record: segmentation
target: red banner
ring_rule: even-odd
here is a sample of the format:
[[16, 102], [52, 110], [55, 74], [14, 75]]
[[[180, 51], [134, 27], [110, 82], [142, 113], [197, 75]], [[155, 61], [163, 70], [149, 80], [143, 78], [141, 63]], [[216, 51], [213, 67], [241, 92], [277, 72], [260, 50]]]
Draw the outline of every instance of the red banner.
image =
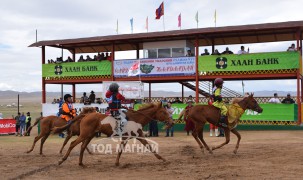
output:
[[0, 119], [0, 134], [6, 134], [15, 133], [16, 129], [15, 126], [16, 128], [16, 120], [12, 119]]

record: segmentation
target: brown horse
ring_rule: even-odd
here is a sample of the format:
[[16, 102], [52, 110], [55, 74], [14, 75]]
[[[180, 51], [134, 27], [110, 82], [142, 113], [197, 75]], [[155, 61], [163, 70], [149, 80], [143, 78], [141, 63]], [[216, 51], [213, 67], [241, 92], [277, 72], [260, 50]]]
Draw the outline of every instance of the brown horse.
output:
[[[48, 116], [43, 118], [43, 117], [36, 119], [36, 121], [33, 125], [29, 127], [28, 131], [29, 131], [40, 122], [40, 134], [34, 138], [34, 141], [32, 146], [30, 150], [27, 151], [27, 154], [28, 153], [32, 152], [35, 146], [36, 142], [40, 139], [41, 139], [40, 151], [40, 155], [43, 155], [43, 147], [44, 143], [50, 134], [52, 130], [55, 126], [63, 126], [67, 124], [66, 120], [56, 116]], [[75, 135], [79, 135], [79, 125], [80, 124], [76, 122], [79, 121], [87, 114], [93, 112], [95, 112], [95, 108], [91, 107], [87, 108], [83, 108], [82, 112], [77, 116], [73, 119], [74, 122], [71, 127], [71, 132], [68, 132], [68, 135], [64, 142], [64, 143], [60, 151], [60, 154], [62, 151], [64, 146], [70, 138], [70, 134]], [[78, 124], [78, 127], [75, 126], [77, 126]]]
[[[194, 122], [195, 126], [195, 128], [192, 134], [195, 139], [199, 145], [203, 153], [204, 151], [204, 147], [210, 152], [208, 153], [212, 153], [212, 149], [213, 150], [220, 148], [225, 145], [229, 143], [230, 139], [230, 131], [236, 135], [238, 139], [234, 152], [236, 154], [239, 147], [241, 136], [235, 128], [236, 124], [246, 109], [250, 109], [259, 112], [257, 113], [261, 113], [263, 110], [258, 104], [254, 98], [253, 99], [253, 94], [248, 95], [250, 96], [244, 98], [236, 104], [231, 104], [229, 110], [228, 114], [230, 118], [231, 113], [232, 111], [234, 115], [233, 118], [235, 123], [231, 128], [230, 126], [226, 128], [223, 127], [217, 124], [220, 118], [220, 113], [219, 109], [213, 106], [207, 105], [197, 105], [195, 106], [190, 110], [188, 115], [190, 119]], [[206, 143], [203, 138], [203, 128], [206, 122], [216, 125], [224, 129], [226, 138], [226, 141], [220, 145], [212, 148], [211, 150]]]
[[[57, 163], [61, 164], [65, 161], [74, 147], [78, 144], [82, 142], [79, 159], [79, 165], [84, 167], [83, 160], [83, 153], [85, 148], [89, 143], [94, 136], [96, 132], [100, 132], [107, 135], [109, 137], [114, 133], [113, 129], [113, 125], [117, 121], [113, 117], [98, 113], [91, 113], [82, 119], [80, 123], [80, 135], [75, 141], [71, 142], [70, 146], [64, 157]], [[156, 119], [160, 121], [165, 122], [168, 127], [171, 127], [173, 124], [172, 120], [169, 117], [169, 115], [165, 108], [163, 108], [161, 103], [159, 104], [150, 104], [137, 111], [130, 110], [125, 113], [129, 120], [125, 127], [126, 129], [129, 124], [138, 123], [142, 127], [148, 124], [151, 120]], [[150, 145], [146, 140], [144, 136], [142, 129], [137, 129], [137, 134], [136, 138], [144, 145], [151, 150], [158, 159], [165, 161], [165, 159], [163, 158], [153, 150]], [[127, 142], [127, 138], [123, 137], [123, 141], [121, 143], [121, 147], [117, 156], [116, 163], [115, 163], [118, 167], [120, 158], [123, 149]], [[61, 130], [67, 128], [68, 124], [63, 127], [59, 127]], [[132, 135], [135, 136], [135, 133], [132, 132]]]

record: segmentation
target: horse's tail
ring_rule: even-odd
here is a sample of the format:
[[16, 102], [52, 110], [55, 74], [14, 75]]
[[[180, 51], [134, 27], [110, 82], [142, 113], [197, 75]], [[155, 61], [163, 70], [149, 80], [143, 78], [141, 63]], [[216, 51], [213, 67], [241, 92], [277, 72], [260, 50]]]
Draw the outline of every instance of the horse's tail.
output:
[[40, 120], [44, 118], [42, 117], [38, 117], [40, 118], [36, 118], [36, 120], [34, 124], [28, 128], [28, 129], [25, 134], [27, 134], [31, 131], [33, 127], [37, 125], [40, 121]]

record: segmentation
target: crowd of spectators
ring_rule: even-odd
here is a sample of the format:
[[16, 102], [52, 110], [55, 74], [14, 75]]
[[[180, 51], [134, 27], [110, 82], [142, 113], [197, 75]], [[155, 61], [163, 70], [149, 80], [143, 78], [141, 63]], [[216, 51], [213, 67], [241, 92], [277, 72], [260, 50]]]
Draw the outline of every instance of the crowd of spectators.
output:
[[[82, 55], [79, 57], [78, 62], [83, 62], [94, 61], [98, 61], [107, 60], [111, 61], [112, 59], [111, 53], [105, 52], [107, 53], [102, 53], [104, 52], [100, 53], [99, 53], [92, 58], [91, 59], [90, 55], [87, 55], [85, 59], [83, 55]], [[50, 59], [48, 60], [48, 64], [57, 63], [62, 63], [75, 62], [69, 55], [68, 58], [65, 60], [64, 61], [62, 57], [59, 57], [55, 59], [57, 60]]]

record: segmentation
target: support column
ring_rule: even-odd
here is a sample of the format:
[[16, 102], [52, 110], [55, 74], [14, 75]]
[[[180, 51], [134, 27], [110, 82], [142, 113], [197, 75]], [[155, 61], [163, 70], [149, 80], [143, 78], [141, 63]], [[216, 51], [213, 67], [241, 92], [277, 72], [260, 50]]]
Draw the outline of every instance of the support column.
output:
[[149, 102], [151, 102], [151, 83], [149, 83]]
[[75, 54], [75, 49], [74, 49], [72, 54], [72, 58], [75, 63], [76, 61], [76, 54], [75, 56], [76, 52]]
[[212, 53], [210, 54], [213, 54], [215, 50], [215, 45], [213, 37], [211, 40], [212, 46]]
[[111, 76], [111, 80], [114, 81], [114, 67], [113, 63], [114, 65], [115, 55], [115, 45], [113, 41], [112, 45], [111, 58], [112, 56], [111, 63], [111, 69], [112, 67]]
[[140, 48], [138, 43], [137, 45], [136, 43], [136, 59], [137, 59], [141, 58], [139, 57], [140, 55], [139, 51], [140, 51], [139, 47]]
[[[42, 103], [46, 103], [46, 88], [45, 79], [46, 78], [42, 77]], [[45, 64], [45, 46], [42, 46], [42, 65]]]
[[182, 83], [182, 101], [184, 104], [184, 85]]
[[72, 84], [72, 91], [73, 101], [75, 104], [76, 96], [76, 89], [75, 84]]
[[61, 84], [61, 96], [63, 99], [64, 101], [64, 95], [63, 90], [64, 92], [63, 88], [63, 84]]
[[196, 73], [195, 71], [196, 75], [195, 77], [196, 85], [196, 95], [195, 102], [198, 103], [199, 101], [199, 76], [198, 65], [199, 49], [199, 41], [198, 37], [196, 37], [195, 46], [195, 55], [196, 69]]
[[298, 113], [298, 125], [302, 124], [301, 123], [301, 113], [302, 115], [301, 108], [301, 96], [300, 89], [302, 85], [300, 87], [300, 73], [298, 69], [297, 72], [297, 97]]

